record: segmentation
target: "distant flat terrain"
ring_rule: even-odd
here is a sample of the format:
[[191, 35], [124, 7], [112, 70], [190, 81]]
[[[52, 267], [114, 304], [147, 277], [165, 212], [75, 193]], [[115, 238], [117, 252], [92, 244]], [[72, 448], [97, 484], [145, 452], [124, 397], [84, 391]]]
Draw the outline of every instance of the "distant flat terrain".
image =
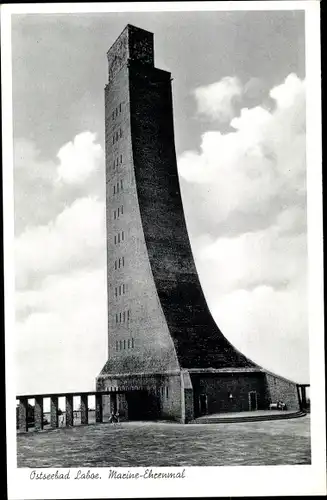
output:
[[21, 434], [17, 436], [18, 467], [105, 467], [170, 466], [279, 465], [311, 464], [310, 439], [310, 415], [298, 419], [221, 424], [195, 424], [183, 425], [175, 423], [132, 422], [115, 424], [100, 424]]

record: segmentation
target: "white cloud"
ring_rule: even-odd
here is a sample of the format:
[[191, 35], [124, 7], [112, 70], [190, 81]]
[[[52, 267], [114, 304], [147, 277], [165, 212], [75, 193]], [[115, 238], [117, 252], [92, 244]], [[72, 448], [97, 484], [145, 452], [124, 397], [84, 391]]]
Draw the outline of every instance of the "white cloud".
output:
[[57, 155], [60, 161], [60, 163], [57, 169], [58, 176], [58, 180], [68, 184], [83, 184], [89, 177], [93, 173], [101, 166], [103, 159], [103, 151], [101, 145], [95, 142], [96, 134], [87, 131], [75, 136], [74, 140], [61, 147]]
[[[18, 140], [15, 144], [15, 208], [19, 229], [15, 242], [15, 261], [16, 283], [15, 305], [16, 309], [16, 333], [17, 391], [21, 393], [67, 391], [94, 389], [95, 379], [106, 359], [107, 326], [106, 295], [106, 239], [105, 226], [104, 177], [98, 166], [104, 160], [101, 146], [95, 142], [95, 135], [85, 131], [59, 150], [58, 156], [61, 161], [59, 167], [52, 161], [44, 161], [32, 141]], [[82, 183], [87, 179], [87, 188]]]
[[273, 88], [270, 92], [270, 96], [277, 101], [279, 107], [288, 108], [292, 107], [300, 98], [301, 102], [303, 99], [303, 90], [304, 82], [299, 79], [294, 73], [288, 75], [284, 83], [278, 86]]
[[44, 179], [53, 181], [54, 177], [54, 163], [51, 161], [40, 160], [40, 156], [41, 152], [37, 149], [36, 145], [32, 142], [23, 138], [15, 139], [14, 146], [14, 160], [15, 172], [17, 175], [16, 179], [19, 180], [19, 176], [26, 174], [34, 179]]
[[45, 225], [56, 217], [58, 213], [64, 210], [65, 206], [78, 198], [86, 196], [97, 196], [104, 199], [105, 193], [105, 178], [103, 165], [104, 155], [101, 145], [95, 142], [96, 135], [90, 132], [84, 132], [75, 137], [72, 141], [60, 148], [57, 156], [62, 160], [59, 164], [52, 160], [44, 159], [41, 152], [33, 141], [20, 138], [14, 141], [14, 185], [15, 207], [15, 234], [19, 235], [27, 228]]
[[[308, 379], [306, 287], [307, 257], [306, 232], [306, 174], [305, 151], [305, 83], [292, 73], [282, 84], [270, 90], [270, 97], [275, 100], [275, 109], [269, 110], [262, 106], [241, 110], [238, 117], [231, 118], [232, 132], [222, 133], [217, 129], [203, 133], [200, 151], [188, 151], [182, 154], [178, 162], [184, 206], [196, 263], [209, 305], [218, 323], [228, 338], [258, 363], [277, 372], [304, 381]], [[215, 95], [207, 93], [206, 107], [214, 109], [216, 104]]]
[[[261, 285], [268, 285], [277, 288], [284, 288], [297, 281], [301, 275], [306, 279], [306, 238], [305, 234], [295, 235], [281, 235], [277, 226], [263, 230], [250, 233], [244, 233], [235, 237], [225, 237], [217, 238], [213, 243], [206, 246], [197, 252], [197, 262], [202, 275], [206, 280], [205, 288], [214, 291], [216, 296], [231, 292], [236, 289], [251, 288]], [[214, 268], [217, 275], [211, 274]]]
[[223, 296], [220, 301], [212, 305], [212, 312], [221, 329], [228, 334], [229, 340], [253, 360], [265, 368], [290, 378], [300, 383], [309, 381], [307, 321], [307, 297], [305, 288], [296, 286], [283, 290], [276, 290], [268, 286], [261, 286], [251, 290], [235, 290]]
[[24, 287], [30, 282], [37, 278], [42, 278], [47, 274], [57, 273], [75, 267], [90, 265], [96, 266], [103, 264], [105, 257], [105, 203], [94, 198], [82, 198], [76, 200], [72, 205], [66, 208], [57, 216], [55, 220], [46, 225], [28, 228], [15, 240], [15, 260], [17, 283], [18, 288]]
[[54, 161], [41, 159], [41, 154], [32, 141], [21, 138], [14, 141], [14, 192], [15, 214], [15, 230], [16, 234], [20, 233], [26, 225], [37, 224], [50, 219], [53, 213], [51, 199], [56, 167]]
[[234, 105], [236, 100], [239, 99], [243, 91], [240, 81], [235, 77], [225, 77], [218, 82], [205, 86], [198, 87], [195, 91], [195, 95], [197, 102], [198, 112], [207, 116], [213, 120], [217, 119], [223, 122], [231, 119], [234, 114]]
[[54, 277], [49, 276], [36, 291], [27, 290], [17, 293], [16, 306], [18, 310], [30, 309], [34, 311], [24, 319], [16, 322], [16, 344], [17, 388], [20, 393], [56, 392], [63, 391], [94, 390], [96, 377], [106, 360], [107, 324], [106, 295], [106, 271], [104, 265], [102, 269], [87, 271], [83, 270]]
[[[236, 131], [224, 134], [219, 131], [209, 131], [203, 134], [200, 151], [187, 151], [179, 157], [179, 172], [182, 178], [182, 187], [186, 192], [185, 181], [197, 186], [193, 193], [201, 203], [201, 210], [196, 209], [200, 217], [214, 219], [215, 224], [226, 220], [235, 212], [246, 214], [266, 214], [278, 202], [281, 210], [289, 208], [289, 204], [294, 204], [297, 197], [303, 197], [297, 202], [303, 204], [305, 193], [305, 84], [294, 75], [286, 79], [284, 84], [273, 89], [272, 93], [276, 99], [276, 109], [270, 112], [261, 107], [242, 109], [239, 117], [232, 120], [231, 125]], [[295, 88], [296, 94], [290, 107], [290, 97], [284, 98]], [[192, 210], [193, 200], [185, 200], [186, 210]]]
[[241, 234], [235, 237], [224, 237], [209, 241], [202, 238], [202, 244], [194, 248], [197, 266], [210, 309], [223, 332], [234, 345], [262, 366], [299, 381], [308, 381], [307, 282], [306, 234], [286, 234], [283, 226], [274, 226], [261, 231]]

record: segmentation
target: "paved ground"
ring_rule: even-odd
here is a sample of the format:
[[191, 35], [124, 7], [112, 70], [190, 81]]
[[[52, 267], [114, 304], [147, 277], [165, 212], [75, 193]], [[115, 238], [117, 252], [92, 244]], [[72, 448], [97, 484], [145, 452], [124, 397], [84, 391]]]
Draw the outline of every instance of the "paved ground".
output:
[[159, 466], [197, 466], [310, 464], [310, 415], [296, 419], [259, 422], [216, 424], [195, 424], [183, 425], [172, 423], [140, 423], [101, 424], [39, 432], [17, 435], [18, 467], [108, 467]]

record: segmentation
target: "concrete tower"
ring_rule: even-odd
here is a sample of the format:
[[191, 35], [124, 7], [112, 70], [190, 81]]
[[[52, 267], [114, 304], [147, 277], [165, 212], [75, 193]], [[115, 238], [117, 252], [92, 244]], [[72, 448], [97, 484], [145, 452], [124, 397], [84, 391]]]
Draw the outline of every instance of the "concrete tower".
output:
[[[109, 74], [108, 82], [105, 88], [106, 188], [108, 291], [108, 360], [97, 379], [97, 389], [126, 388], [126, 394], [119, 394], [120, 413], [129, 418], [162, 417], [186, 421], [201, 413], [223, 410], [248, 410], [249, 406], [264, 407], [269, 399], [265, 372], [233, 347], [224, 336], [214, 321], [207, 306], [196, 271], [185, 222], [178, 177], [174, 141], [171, 74], [154, 67], [153, 34], [128, 24], [107, 54]], [[128, 392], [131, 387], [138, 390]]]

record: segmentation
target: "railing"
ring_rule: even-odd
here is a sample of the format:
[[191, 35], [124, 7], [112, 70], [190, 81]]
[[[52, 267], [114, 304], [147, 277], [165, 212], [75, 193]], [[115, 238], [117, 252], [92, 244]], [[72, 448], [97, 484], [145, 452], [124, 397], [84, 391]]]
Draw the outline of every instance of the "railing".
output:
[[[15, 398], [19, 401], [17, 412], [17, 430], [20, 432], [28, 432], [29, 426], [34, 424], [34, 430], [38, 431], [49, 425], [44, 418], [44, 399], [50, 399], [50, 428], [54, 429], [62, 426], [71, 427], [74, 425], [74, 412], [76, 415], [76, 410], [74, 410], [74, 397], [80, 397], [80, 407], [78, 411], [80, 414], [80, 425], [89, 425], [89, 407], [88, 400], [89, 396], [95, 396], [95, 423], [100, 423], [104, 422], [104, 396], [109, 396], [109, 411], [119, 412], [122, 420], [127, 418], [126, 392], [139, 391], [139, 387], [128, 387], [120, 388], [114, 387], [106, 391], [79, 392], [67, 393], [43, 394], [20, 395]], [[65, 397], [65, 413], [60, 409], [58, 402], [61, 397]], [[35, 401], [34, 408], [27, 402], [32, 399]], [[60, 422], [60, 416], [65, 414], [65, 418]]]

